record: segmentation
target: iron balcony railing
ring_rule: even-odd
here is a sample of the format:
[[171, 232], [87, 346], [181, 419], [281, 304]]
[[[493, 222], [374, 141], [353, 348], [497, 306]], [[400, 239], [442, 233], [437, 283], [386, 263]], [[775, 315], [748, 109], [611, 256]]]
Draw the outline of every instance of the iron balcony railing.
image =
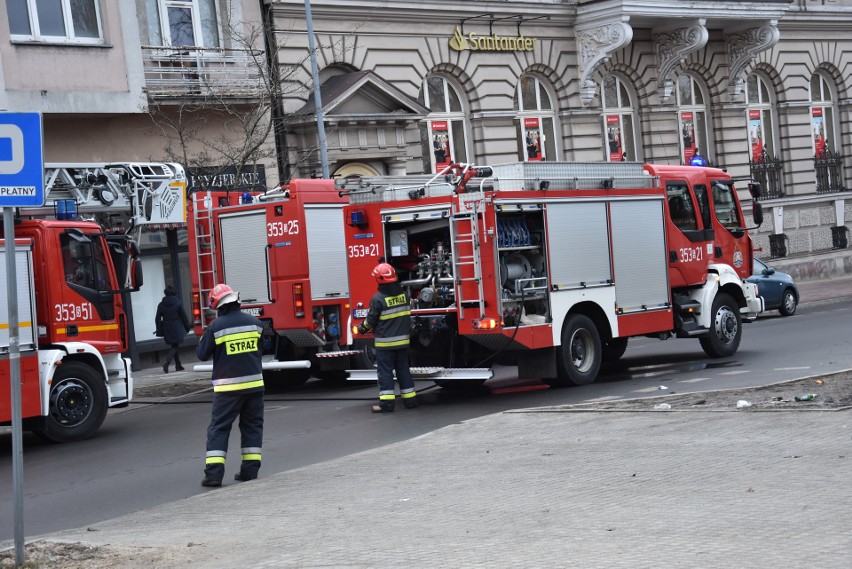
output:
[[783, 162], [776, 157], [767, 155], [765, 150], [755, 159], [749, 161], [750, 175], [753, 180], [761, 184], [762, 192], [761, 199], [770, 199], [783, 197], [785, 194], [782, 181]]
[[256, 98], [261, 97], [265, 90], [266, 63], [263, 51], [246, 49], [208, 48], [192, 46], [177, 47], [157, 46], [142, 46], [146, 89], [149, 97], [158, 99], [195, 97]]
[[816, 177], [816, 189], [817, 193], [832, 193], [845, 191], [841, 170], [843, 159], [842, 155], [838, 152], [833, 152], [827, 148], [814, 156], [814, 165]]

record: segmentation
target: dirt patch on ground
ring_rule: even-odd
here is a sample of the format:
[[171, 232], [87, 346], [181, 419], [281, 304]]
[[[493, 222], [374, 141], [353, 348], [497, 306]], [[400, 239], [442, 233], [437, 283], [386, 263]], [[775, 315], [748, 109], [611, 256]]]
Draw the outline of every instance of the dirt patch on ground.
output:
[[[120, 567], [127, 568], [143, 568], [151, 569], [171, 567], [189, 566], [190, 550], [183, 548], [176, 550], [172, 548], [153, 549], [112, 546], [101, 547], [87, 545], [80, 543], [63, 543], [47, 541], [39, 541], [25, 545], [24, 564], [20, 566], [25, 569], [112, 569]], [[16, 568], [14, 549], [0, 553], [0, 568]]]
[[559, 406], [550, 410], [583, 410], [598, 411], [602, 410], [625, 411], [710, 410], [716, 411], [783, 410], [832, 410], [852, 407], [852, 369], [841, 372], [755, 388], [667, 395], [663, 389], [658, 397], [624, 400], [617, 400], [575, 405]]

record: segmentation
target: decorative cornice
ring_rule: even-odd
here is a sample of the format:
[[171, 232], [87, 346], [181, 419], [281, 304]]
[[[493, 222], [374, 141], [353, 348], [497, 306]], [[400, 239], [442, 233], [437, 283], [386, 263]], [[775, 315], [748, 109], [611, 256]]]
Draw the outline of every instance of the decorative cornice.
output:
[[654, 38], [660, 71], [658, 82], [658, 94], [661, 102], [667, 103], [673, 91], [673, 84], [671, 77], [676, 68], [684, 62], [687, 55], [704, 47], [708, 41], [709, 35], [704, 19], [691, 25], [673, 30], [654, 34]]
[[750, 28], [742, 31], [726, 34], [725, 38], [727, 43], [730, 63], [729, 82], [729, 96], [732, 101], [738, 99], [742, 93], [744, 81], [743, 74], [745, 70], [754, 60], [756, 55], [774, 46], [780, 39], [780, 33], [775, 21], [756, 27]]
[[597, 67], [607, 60], [612, 53], [626, 46], [632, 41], [633, 33], [632, 27], [624, 22], [616, 22], [601, 25], [596, 27], [576, 30], [576, 39], [578, 48], [580, 81], [580, 96], [583, 104], [588, 105], [592, 102], [597, 92], [597, 86], [592, 77]]

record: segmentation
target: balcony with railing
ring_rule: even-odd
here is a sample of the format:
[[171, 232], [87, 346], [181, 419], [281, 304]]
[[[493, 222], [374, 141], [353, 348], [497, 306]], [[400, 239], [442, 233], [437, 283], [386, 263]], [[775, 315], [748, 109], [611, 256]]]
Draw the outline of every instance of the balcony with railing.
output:
[[266, 63], [264, 52], [260, 50], [194, 47], [142, 46], [146, 89], [150, 99], [222, 98], [233, 99], [257, 99], [265, 93]]

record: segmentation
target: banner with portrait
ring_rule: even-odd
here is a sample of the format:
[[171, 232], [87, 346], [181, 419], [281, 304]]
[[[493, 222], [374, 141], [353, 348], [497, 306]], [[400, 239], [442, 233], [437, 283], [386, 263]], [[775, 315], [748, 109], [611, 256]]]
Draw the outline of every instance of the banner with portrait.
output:
[[542, 145], [540, 125], [538, 118], [525, 118], [523, 122], [524, 127], [525, 147], [526, 151], [525, 156], [526, 161], [542, 161]]
[[824, 155], [826, 150], [826, 143], [825, 126], [823, 112], [823, 108], [812, 108], [812, 133], [814, 144], [814, 152], [817, 157], [820, 157]]
[[624, 156], [622, 140], [621, 120], [619, 115], [607, 115], [605, 118], [606, 138], [609, 160], [611, 162], [617, 162], [622, 161]]
[[764, 146], [762, 128], [761, 111], [757, 110], [749, 110], [749, 138], [751, 151], [752, 161], [757, 161], [763, 159]]
[[452, 163], [450, 137], [447, 121], [431, 121], [432, 147], [436, 173], [441, 171], [447, 166]]
[[697, 146], [694, 117], [693, 112], [681, 112], [681, 132], [683, 152], [683, 163], [688, 165], [697, 152]]

